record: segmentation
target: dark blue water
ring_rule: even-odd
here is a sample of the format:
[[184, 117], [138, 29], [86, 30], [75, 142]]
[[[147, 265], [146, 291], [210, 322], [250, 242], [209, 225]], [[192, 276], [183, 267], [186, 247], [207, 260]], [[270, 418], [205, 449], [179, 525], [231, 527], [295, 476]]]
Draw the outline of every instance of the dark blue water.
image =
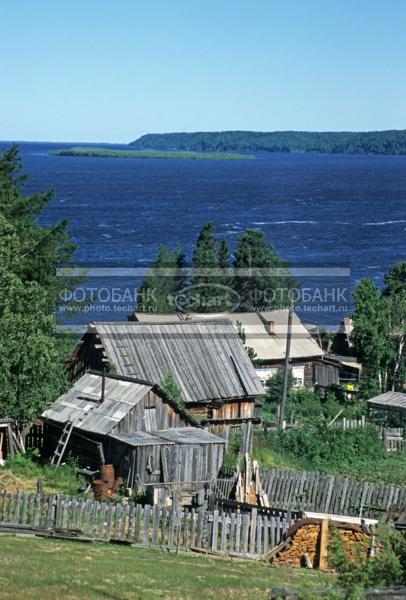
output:
[[[396, 262], [406, 257], [406, 157], [302, 154], [261, 154], [251, 161], [138, 160], [98, 158], [52, 157], [45, 153], [63, 144], [21, 143], [24, 170], [30, 176], [26, 189], [31, 192], [53, 188], [56, 194], [41, 220], [49, 224], [68, 217], [72, 235], [79, 245], [75, 260], [89, 266], [144, 265], [155, 258], [159, 244], [171, 246], [180, 244], [190, 259], [198, 232], [208, 220], [215, 221], [219, 235], [226, 236], [233, 248], [237, 237], [246, 227], [261, 228], [279, 253], [295, 266], [316, 267], [315, 275], [301, 277], [302, 286], [353, 286], [365, 275], [381, 285], [384, 272]], [[335, 324], [340, 320], [339, 311], [318, 311], [304, 315], [304, 321]], [[324, 266], [330, 269], [335, 266], [344, 267], [343, 276], [331, 277], [316, 270]], [[114, 280], [121, 287], [138, 283], [135, 277], [121, 277]], [[102, 277], [91, 278], [92, 285], [103, 286], [107, 281]], [[123, 314], [115, 313], [107, 318], [123, 318]], [[89, 319], [98, 319], [98, 314], [90, 314]]]

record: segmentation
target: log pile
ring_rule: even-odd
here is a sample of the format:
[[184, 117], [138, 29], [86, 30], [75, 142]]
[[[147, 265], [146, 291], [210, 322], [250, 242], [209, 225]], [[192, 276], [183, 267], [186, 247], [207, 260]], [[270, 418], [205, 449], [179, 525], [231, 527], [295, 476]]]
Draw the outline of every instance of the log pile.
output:
[[318, 543], [320, 528], [319, 524], [306, 524], [301, 527], [289, 538], [289, 542], [276, 555], [272, 561], [276, 565], [281, 565], [297, 567], [313, 567], [313, 565], [318, 565], [319, 555]]
[[[296, 567], [317, 568], [324, 570], [329, 570], [328, 557], [328, 531], [329, 523], [327, 519], [304, 518], [298, 521], [289, 529], [286, 539], [278, 546], [270, 551], [264, 558], [275, 565], [283, 565]], [[373, 546], [373, 536], [358, 525], [342, 522], [336, 522], [335, 525], [340, 536], [344, 543], [344, 550], [350, 558], [355, 560], [358, 556], [369, 555]]]

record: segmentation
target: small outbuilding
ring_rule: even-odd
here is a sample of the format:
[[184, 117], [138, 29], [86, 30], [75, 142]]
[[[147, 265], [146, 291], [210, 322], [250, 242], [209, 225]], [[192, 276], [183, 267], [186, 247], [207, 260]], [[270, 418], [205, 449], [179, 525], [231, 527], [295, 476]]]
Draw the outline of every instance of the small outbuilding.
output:
[[57, 399], [41, 416], [47, 425], [46, 447], [49, 455], [53, 455], [60, 441], [68, 437], [64, 453], [73, 455], [81, 466], [96, 468], [105, 463], [114, 465], [116, 475], [122, 477], [128, 487], [139, 491], [152, 488], [194, 493], [211, 484], [216, 478], [223, 461], [225, 440], [202, 429], [199, 425], [183, 408], [164, 393], [157, 385], [138, 379], [89, 371], [73, 384], [70, 390]]

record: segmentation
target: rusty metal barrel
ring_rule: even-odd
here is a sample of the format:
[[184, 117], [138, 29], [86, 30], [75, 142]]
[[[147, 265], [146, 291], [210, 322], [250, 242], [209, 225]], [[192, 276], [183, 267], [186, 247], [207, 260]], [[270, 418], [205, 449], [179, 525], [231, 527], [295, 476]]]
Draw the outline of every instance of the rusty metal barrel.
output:
[[109, 490], [108, 483], [101, 479], [97, 479], [99, 480], [94, 480], [92, 483], [92, 487], [95, 500], [97, 500], [102, 501], [107, 499], [109, 495]]
[[104, 482], [108, 484], [108, 489], [112, 490], [115, 482], [115, 477], [114, 466], [110, 464], [105, 464], [107, 465], [101, 465], [100, 468], [100, 479], [104, 481]]

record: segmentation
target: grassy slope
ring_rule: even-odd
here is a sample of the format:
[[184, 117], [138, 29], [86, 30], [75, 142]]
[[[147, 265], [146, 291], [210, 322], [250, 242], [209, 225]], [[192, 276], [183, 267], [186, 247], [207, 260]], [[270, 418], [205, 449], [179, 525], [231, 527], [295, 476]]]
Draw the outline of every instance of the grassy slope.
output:
[[74, 148], [49, 151], [49, 155], [60, 156], [93, 157], [122, 158], [166, 159], [212, 160], [248, 160], [254, 157], [242, 154], [220, 152], [202, 153], [183, 151], [165, 151], [143, 150], [120, 150], [92, 147], [72, 147]]
[[267, 565], [254, 562], [212, 558], [191, 554], [182, 553], [178, 555], [158, 550], [133, 548], [122, 546], [39, 539], [31, 537], [1, 536], [0, 541], [1, 554], [0, 571], [0, 599], [38, 599], [45, 600], [66, 599], [96, 599], [104, 598], [126, 600], [191, 599], [195, 600], [218, 599], [258, 600], [268, 598], [271, 587], [287, 587], [310, 590], [331, 585], [332, 576], [315, 572], [282, 568], [273, 568]]
[[37, 488], [37, 480], [42, 479], [44, 492], [51, 493], [59, 493], [72, 495], [76, 494], [80, 482], [76, 479], [75, 466], [63, 465], [56, 469], [47, 464], [43, 465], [34, 462], [22, 456], [18, 456], [15, 460], [7, 462], [5, 467], [0, 467], [0, 490], [6, 490], [10, 492], [22, 491], [29, 492], [35, 492]]
[[354, 461], [351, 465], [339, 466], [334, 465], [323, 467], [319, 465], [315, 466], [305, 458], [301, 460], [296, 459], [286, 454], [276, 452], [270, 449], [260, 448], [255, 448], [252, 457], [259, 461], [260, 465], [265, 469], [276, 468], [287, 469], [299, 471], [310, 471], [315, 470], [335, 474], [362, 481], [367, 481], [379, 484], [392, 484], [403, 487], [405, 484], [406, 462], [406, 454], [390, 454], [386, 457], [378, 460], [363, 460]]

